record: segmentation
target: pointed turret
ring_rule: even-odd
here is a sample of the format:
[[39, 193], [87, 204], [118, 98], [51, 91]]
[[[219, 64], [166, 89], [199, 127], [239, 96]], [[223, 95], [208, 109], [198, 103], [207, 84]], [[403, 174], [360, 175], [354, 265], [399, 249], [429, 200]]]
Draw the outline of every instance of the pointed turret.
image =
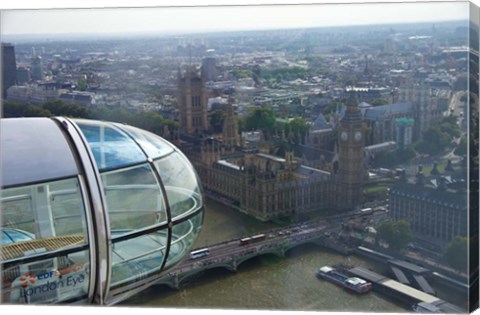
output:
[[342, 119], [341, 118], [341, 123], [361, 123], [362, 119], [361, 112], [359, 109], [358, 105], [358, 101], [356, 95], [354, 91], [350, 91], [349, 93], [349, 97], [346, 104], [346, 111]]
[[226, 115], [223, 124], [223, 143], [229, 148], [234, 148], [239, 146], [238, 123], [236, 119], [233, 104], [233, 99], [229, 98], [229, 103], [226, 109]]

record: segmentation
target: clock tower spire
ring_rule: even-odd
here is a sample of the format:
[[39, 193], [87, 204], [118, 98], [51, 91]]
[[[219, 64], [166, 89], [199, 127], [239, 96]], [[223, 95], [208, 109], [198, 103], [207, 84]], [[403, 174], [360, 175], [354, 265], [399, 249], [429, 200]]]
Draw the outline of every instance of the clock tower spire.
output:
[[361, 113], [358, 107], [358, 102], [354, 93], [350, 91], [350, 96], [347, 105], [346, 111], [340, 122], [338, 137], [338, 169], [336, 178], [337, 190], [337, 207], [341, 210], [352, 210], [360, 206], [363, 201], [363, 191], [364, 175], [365, 171], [364, 166], [364, 148], [365, 128], [362, 119]]

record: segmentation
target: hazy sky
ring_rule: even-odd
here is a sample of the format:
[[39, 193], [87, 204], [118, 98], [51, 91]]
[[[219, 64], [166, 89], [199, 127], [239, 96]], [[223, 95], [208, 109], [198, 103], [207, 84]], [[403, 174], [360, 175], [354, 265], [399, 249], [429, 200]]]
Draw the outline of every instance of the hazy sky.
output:
[[[2, 10], [1, 23], [1, 31], [2, 35], [52, 33], [86, 33], [169, 32], [253, 29], [327, 26], [411, 22], [425, 22], [468, 19], [468, 2], [427, 2], [375, 3], [362, 4], [358, 3], [343, 4], [335, 3], [316, 5], [306, 5], [304, 1], [265, 0], [261, 3], [297, 3], [293, 5], [237, 6], [173, 7], [179, 5], [233, 3], [256, 3], [260, 1], [187, 1], [154, 1], [150, 0], [130, 1], [68, 1], [68, 9], [54, 9], [67, 7], [66, 2], [50, 1], [43, 1], [39, 4], [21, 0], [16, 0], [9, 6], [1, 5]], [[28, 9], [16, 10], [11, 8], [50, 8], [48, 9]], [[169, 5], [169, 7], [149, 7], [153, 5]], [[103, 9], [94, 8], [106, 6], [111, 8]], [[123, 8], [128, 5], [132, 8]], [[133, 9], [132, 6], [141, 6]]]

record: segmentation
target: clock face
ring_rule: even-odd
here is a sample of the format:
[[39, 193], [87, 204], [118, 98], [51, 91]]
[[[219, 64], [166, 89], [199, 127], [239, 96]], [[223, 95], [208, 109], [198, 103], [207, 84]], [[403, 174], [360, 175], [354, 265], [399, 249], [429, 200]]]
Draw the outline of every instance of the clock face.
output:
[[341, 134], [341, 138], [344, 142], [345, 141], [348, 139], [348, 135], [347, 132], [343, 131]]
[[362, 137], [362, 135], [360, 131], [356, 131], [354, 137], [356, 141], [360, 141]]

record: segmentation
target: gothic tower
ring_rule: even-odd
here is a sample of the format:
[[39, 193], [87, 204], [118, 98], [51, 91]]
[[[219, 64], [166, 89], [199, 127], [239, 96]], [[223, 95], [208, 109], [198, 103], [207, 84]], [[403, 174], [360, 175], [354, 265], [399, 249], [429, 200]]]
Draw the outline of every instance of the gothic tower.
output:
[[177, 100], [180, 119], [180, 128], [182, 132], [191, 135], [208, 130], [208, 108], [207, 97], [204, 86], [204, 81], [200, 74], [199, 70], [194, 66], [190, 65], [185, 72], [183, 76], [179, 70], [178, 77], [178, 93]]
[[226, 115], [223, 124], [223, 142], [228, 148], [232, 149], [240, 145], [239, 144], [238, 123], [235, 116], [233, 105], [231, 99], [226, 110]]
[[358, 107], [356, 98], [353, 91], [347, 104], [347, 109], [343, 118], [341, 119], [338, 131], [338, 169], [336, 178], [337, 190], [337, 207], [341, 210], [352, 210], [360, 206], [363, 200], [363, 184], [365, 171], [364, 166], [364, 146], [365, 128], [362, 120], [361, 113]]

